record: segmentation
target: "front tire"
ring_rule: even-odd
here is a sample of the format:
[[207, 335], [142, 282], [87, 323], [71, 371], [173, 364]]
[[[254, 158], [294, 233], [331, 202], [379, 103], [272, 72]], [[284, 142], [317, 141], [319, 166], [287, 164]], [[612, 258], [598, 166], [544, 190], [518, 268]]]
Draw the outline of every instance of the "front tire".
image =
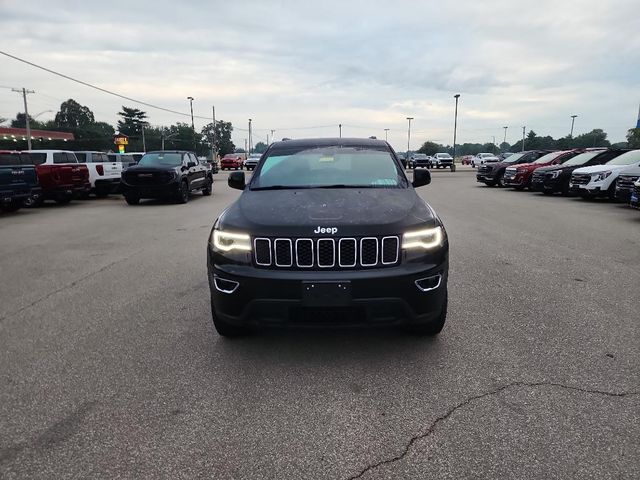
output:
[[446, 322], [448, 299], [448, 295], [446, 295], [440, 315], [430, 323], [421, 325], [415, 325], [407, 326], [406, 329], [409, 333], [419, 336], [434, 336], [439, 334], [442, 330]]
[[130, 205], [138, 205], [140, 201], [140, 198], [136, 196], [130, 195], [125, 195], [124, 197], [127, 204]]
[[8, 203], [0, 206], [0, 210], [7, 213], [11, 213], [16, 211], [20, 209], [23, 205], [22, 201], [13, 200]]
[[182, 181], [180, 185], [180, 189], [177, 195], [176, 202], [179, 204], [185, 204], [188, 202], [189, 198], [189, 187], [187, 182], [186, 181]]
[[504, 178], [504, 172], [501, 174], [500, 174], [497, 180], [497, 184], [500, 188], [504, 188], [505, 187]]
[[246, 327], [234, 325], [229, 323], [222, 320], [216, 316], [214, 307], [212, 302], [211, 306], [212, 318], [213, 323], [216, 330], [219, 335], [223, 337], [230, 338], [239, 337], [244, 336], [250, 333], [250, 330]]
[[210, 196], [212, 193], [212, 185], [213, 181], [211, 177], [207, 178], [207, 184], [202, 190], [202, 195], [205, 196]]

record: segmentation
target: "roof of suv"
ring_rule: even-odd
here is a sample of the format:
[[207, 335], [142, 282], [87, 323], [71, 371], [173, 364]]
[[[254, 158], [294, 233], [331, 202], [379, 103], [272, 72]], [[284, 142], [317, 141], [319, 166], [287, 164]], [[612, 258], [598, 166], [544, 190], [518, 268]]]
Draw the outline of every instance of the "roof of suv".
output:
[[306, 139], [300, 139], [275, 142], [272, 146], [272, 148], [283, 147], [314, 147], [333, 146], [337, 145], [344, 146], [365, 146], [388, 147], [388, 143], [383, 140], [372, 139], [368, 138], [310, 138]]

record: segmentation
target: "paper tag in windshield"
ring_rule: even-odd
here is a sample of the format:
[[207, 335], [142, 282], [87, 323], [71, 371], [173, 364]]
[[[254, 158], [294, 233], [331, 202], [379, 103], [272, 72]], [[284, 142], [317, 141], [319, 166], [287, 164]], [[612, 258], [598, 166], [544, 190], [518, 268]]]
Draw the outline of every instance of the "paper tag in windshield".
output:
[[319, 158], [319, 162], [327, 162], [331, 163], [335, 161], [335, 160], [334, 156], [330, 155], [324, 155]]

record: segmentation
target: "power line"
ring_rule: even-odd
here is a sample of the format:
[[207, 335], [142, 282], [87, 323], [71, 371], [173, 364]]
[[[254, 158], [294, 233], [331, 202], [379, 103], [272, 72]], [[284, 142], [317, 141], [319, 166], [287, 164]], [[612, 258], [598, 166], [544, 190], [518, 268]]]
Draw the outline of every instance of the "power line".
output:
[[[117, 93], [92, 84], [61, 73], [23, 59], [0, 50], [0, 54], [55, 75], [108, 94], [114, 96], [151, 108], [182, 116], [190, 117], [190, 113], [185, 113], [159, 106]], [[193, 116], [196, 118], [210, 120], [209, 117]]]

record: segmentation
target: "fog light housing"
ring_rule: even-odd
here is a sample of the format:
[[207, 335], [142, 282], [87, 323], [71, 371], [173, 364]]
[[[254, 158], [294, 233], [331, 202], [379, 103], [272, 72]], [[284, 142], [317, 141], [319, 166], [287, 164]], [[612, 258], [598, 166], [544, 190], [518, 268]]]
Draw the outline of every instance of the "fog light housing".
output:
[[239, 286], [239, 282], [231, 280], [224, 279], [214, 275], [214, 284], [217, 290], [223, 293], [230, 294], [234, 293]]
[[416, 286], [420, 291], [425, 292], [431, 291], [437, 289], [441, 285], [442, 277], [441, 273], [436, 275], [416, 280], [415, 283]]

